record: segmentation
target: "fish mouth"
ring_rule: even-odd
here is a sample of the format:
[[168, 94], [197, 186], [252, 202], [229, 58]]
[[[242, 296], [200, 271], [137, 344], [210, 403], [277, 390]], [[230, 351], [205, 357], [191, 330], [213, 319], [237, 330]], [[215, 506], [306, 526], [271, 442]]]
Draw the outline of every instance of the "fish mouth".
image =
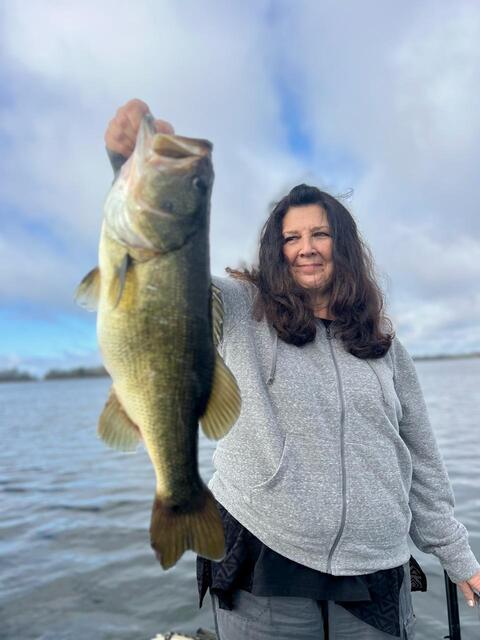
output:
[[152, 149], [158, 157], [157, 160], [161, 160], [167, 162], [172, 161], [178, 164], [180, 160], [183, 167], [186, 161], [195, 162], [200, 158], [210, 156], [213, 146], [209, 141], [201, 139], [197, 139], [165, 134], [156, 134], [152, 141]]

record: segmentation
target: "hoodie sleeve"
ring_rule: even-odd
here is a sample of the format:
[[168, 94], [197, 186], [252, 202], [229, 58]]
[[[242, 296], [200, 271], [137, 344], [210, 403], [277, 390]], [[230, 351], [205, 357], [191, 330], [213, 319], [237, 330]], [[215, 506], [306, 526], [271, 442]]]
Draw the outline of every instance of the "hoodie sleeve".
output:
[[413, 469], [409, 500], [412, 517], [410, 535], [415, 545], [423, 552], [435, 554], [453, 582], [458, 582], [467, 580], [480, 570], [480, 566], [469, 545], [467, 529], [454, 516], [454, 495], [443, 460], [430, 423], [425, 402], [413, 361], [399, 340], [395, 338], [392, 344], [392, 355], [394, 367], [394, 381], [396, 392], [401, 403], [403, 415], [399, 425], [401, 435], [411, 454]]

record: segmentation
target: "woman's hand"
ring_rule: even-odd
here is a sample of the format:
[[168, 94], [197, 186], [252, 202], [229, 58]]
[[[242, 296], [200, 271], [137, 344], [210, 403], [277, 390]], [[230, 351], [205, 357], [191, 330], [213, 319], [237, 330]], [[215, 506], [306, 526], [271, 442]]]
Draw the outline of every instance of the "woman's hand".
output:
[[[478, 594], [480, 594], [480, 571], [479, 571], [466, 581], [460, 582], [459, 581], [458, 586], [462, 592], [469, 606], [474, 607], [476, 600], [478, 603]], [[477, 598], [475, 598], [475, 591], [477, 595]]]
[[[132, 99], [118, 109], [115, 116], [109, 123], [104, 136], [106, 145], [109, 150], [120, 154], [126, 158], [130, 156], [134, 149], [137, 135], [143, 116], [150, 111], [148, 105], [144, 102], [138, 99]], [[174, 134], [174, 127], [169, 123], [162, 120], [155, 120], [155, 125], [158, 132], [168, 134]]]

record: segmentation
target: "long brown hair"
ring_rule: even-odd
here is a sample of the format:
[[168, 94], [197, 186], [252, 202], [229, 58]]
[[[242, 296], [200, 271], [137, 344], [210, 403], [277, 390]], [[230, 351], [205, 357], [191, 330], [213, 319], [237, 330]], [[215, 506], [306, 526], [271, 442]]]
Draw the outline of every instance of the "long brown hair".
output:
[[240, 270], [226, 268], [231, 276], [251, 282], [258, 288], [254, 307], [254, 316], [258, 321], [264, 317], [277, 330], [279, 338], [290, 344], [301, 346], [316, 339], [316, 323], [308, 292], [297, 284], [292, 276], [283, 252], [282, 220], [290, 207], [312, 204], [318, 204], [326, 211], [333, 239], [333, 273], [329, 309], [335, 318], [332, 324], [334, 335], [341, 339], [347, 351], [360, 358], [380, 358], [388, 351], [394, 336], [391, 322], [383, 312], [384, 302], [383, 294], [375, 279], [373, 258], [370, 250], [359, 234], [355, 220], [343, 204], [331, 195], [312, 186], [302, 184], [295, 187], [275, 205], [262, 229], [260, 240], [258, 267]]

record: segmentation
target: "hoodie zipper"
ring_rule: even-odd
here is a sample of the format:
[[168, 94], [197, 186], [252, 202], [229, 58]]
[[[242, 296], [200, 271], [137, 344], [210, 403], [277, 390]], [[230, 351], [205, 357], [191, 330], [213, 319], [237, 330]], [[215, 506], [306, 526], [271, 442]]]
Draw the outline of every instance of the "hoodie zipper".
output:
[[327, 338], [334, 364], [335, 367], [341, 404], [340, 433], [340, 448], [342, 475], [342, 513], [340, 527], [329, 554], [327, 562], [327, 572], [331, 574], [332, 557], [338, 544], [344, 530], [346, 515], [346, 474], [344, 450], [344, 433], [345, 407], [342, 382], [337, 361], [331, 341], [332, 337], [330, 331], [330, 326], [326, 326], [326, 330]]

